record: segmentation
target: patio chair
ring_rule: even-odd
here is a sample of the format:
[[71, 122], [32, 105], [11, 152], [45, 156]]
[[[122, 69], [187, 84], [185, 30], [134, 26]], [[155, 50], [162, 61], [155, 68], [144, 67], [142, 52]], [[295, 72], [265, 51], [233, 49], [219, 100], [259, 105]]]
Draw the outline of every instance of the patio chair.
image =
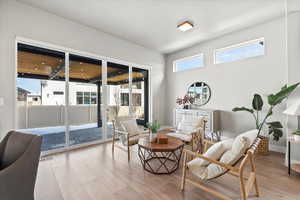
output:
[[[128, 161], [130, 161], [130, 149], [133, 145], [137, 144], [140, 137], [145, 137], [143, 136], [149, 135], [150, 132], [149, 129], [145, 129], [144, 127], [138, 126], [137, 121], [136, 123], [136, 118], [132, 117], [125, 116], [123, 117], [118, 117], [114, 120], [113, 121], [113, 127], [112, 148], [112, 152], [114, 153], [115, 146], [122, 150], [126, 151], [128, 156]], [[121, 145], [116, 144], [116, 140], [120, 140], [121, 144]]]
[[10, 131], [6, 136], [0, 144], [0, 200], [34, 200], [34, 190], [38, 166], [39, 162], [41, 145], [43, 137], [29, 134], [25, 134], [13, 131]]
[[[226, 174], [230, 174], [239, 179], [239, 185], [242, 200], [246, 200], [253, 186], [255, 186], [256, 196], [259, 196], [259, 192], [254, 161], [253, 157], [261, 139], [256, 137], [257, 135], [257, 130], [252, 130], [240, 135], [236, 138], [223, 141], [215, 144], [208, 149], [208, 151], [203, 154], [196, 153], [188, 150], [184, 150], [184, 158], [183, 171], [181, 183], [181, 190], [184, 190], [186, 182], [207, 192], [221, 199], [230, 200], [231, 198], [217, 191], [187, 177], [187, 172], [191, 171], [193, 175], [199, 178], [203, 181], [210, 181]], [[245, 167], [248, 162], [250, 165], [250, 174], [247, 178], [245, 175]], [[196, 158], [191, 161], [187, 162], [187, 155], [191, 155]], [[240, 163], [239, 167], [235, 166]]]

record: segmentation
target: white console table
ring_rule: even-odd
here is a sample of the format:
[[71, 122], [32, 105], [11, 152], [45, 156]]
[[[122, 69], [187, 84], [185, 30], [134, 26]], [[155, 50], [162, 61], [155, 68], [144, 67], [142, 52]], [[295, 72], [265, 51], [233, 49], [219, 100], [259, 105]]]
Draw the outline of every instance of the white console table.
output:
[[197, 122], [196, 118], [197, 119], [201, 119], [202, 118], [207, 121], [206, 126], [205, 132], [209, 134], [215, 133], [217, 136], [219, 140], [220, 134], [220, 113], [218, 110], [208, 109], [175, 109], [174, 111], [174, 115], [173, 126], [176, 127], [178, 126], [178, 123], [185, 119], [185, 125], [188, 121], [188, 124], [189, 122], [191, 127], [195, 127]]

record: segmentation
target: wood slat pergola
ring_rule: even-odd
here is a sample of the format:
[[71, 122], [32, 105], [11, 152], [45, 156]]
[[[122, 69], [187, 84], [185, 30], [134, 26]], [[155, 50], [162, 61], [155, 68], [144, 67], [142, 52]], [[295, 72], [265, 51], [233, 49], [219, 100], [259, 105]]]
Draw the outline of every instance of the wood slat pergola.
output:
[[[18, 51], [18, 77], [23, 78], [30, 78], [37, 79], [52, 80], [65, 81], [65, 73], [64, 58], [57, 57], [46, 55], [39, 54], [23, 51]], [[90, 59], [82, 62], [78, 59], [72, 60], [72, 56], [70, 57], [69, 76], [69, 80], [74, 82], [95, 83], [102, 82], [102, 70], [101, 61], [97, 61]], [[107, 70], [107, 83], [110, 85], [119, 85], [128, 83], [129, 75], [128, 67], [121, 65], [112, 63], [108, 63]], [[133, 82], [142, 81], [144, 77], [143, 73], [137, 72], [132, 72]]]

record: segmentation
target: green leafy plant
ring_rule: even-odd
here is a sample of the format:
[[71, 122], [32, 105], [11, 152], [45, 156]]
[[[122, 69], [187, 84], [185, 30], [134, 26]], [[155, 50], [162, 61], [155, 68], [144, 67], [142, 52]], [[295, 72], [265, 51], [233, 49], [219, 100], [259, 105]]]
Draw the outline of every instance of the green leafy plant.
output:
[[291, 134], [298, 135], [300, 136], [300, 130], [298, 130], [294, 132]]
[[150, 129], [152, 133], [157, 133], [161, 126], [157, 121], [156, 119], [155, 121], [151, 123], [147, 123], [147, 127]]
[[275, 94], [272, 94], [268, 95], [268, 100], [269, 108], [266, 115], [262, 117], [262, 111], [264, 104], [262, 97], [258, 94], [254, 94], [254, 96], [252, 102], [252, 108], [240, 107], [236, 107], [231, 110], [235, 112], [244, 111], [249, 113], [254, 117], [256, 129], [258, 129], [258, 133], [257, 137], [261, 135], [261, 131], [263, 127], [265, 124], [267, 125], [269, 130], [268, 133], [269, 135], [273, 135], [273, 139], [277, 141], [282, 137], [283, 133], [282, 129], [283, 127], [280, 121], [267, 122], [267, 120], [273, 113], [273, 108], [277, 105], [278, 105], [285, 99], [296, 89], [299, 84], [299, 82], [288, 87], [286, 86], [288, 85], [283, 86], [280, 91]]

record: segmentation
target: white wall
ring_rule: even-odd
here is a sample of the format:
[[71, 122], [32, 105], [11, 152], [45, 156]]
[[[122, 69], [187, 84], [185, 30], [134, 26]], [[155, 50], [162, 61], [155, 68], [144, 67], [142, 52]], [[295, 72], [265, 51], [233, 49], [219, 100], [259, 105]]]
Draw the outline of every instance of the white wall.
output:
[[[288, 71], [288, 80], [289, 84], [295, 83], [300, 81], [300, 13], [299, 11], [297, 12], [293, 12], [295, 13], [289, 15], [288, 22], [288, 62], [289, 66]], [[297, 129], [297, 117], [295, 116], [288, 116], [288, 127], [287, 131], [291, 132]], [[293, 160], [297, 160], [300, 161], [300, 149], [299, 145], [292, 144], [291, 148], [292, 152], [291, 156]], [[292, 105], [295, 101], [299, 101], [300, 95], [300, 89], [298, 89], [288, 100], [288, 105]], [[295, 1], [294, 0], [294, 4], [289, 4], [289, 9], [294, 9], [297, 4], [300, 9], [300, 3]]]
[[[44, 83], [41, 87], [42, 103], [42, 105], [65, 105], [65, 82], [61, 81], [44, 81]], [[73, 105], [73, 99], [72, 92], [70, 91], [70, 105]], [[54, 95], [54, 91], [58, 92], [62, 92], [64, 94], [58, 95]], [[71, 84], [70, 85], [70, 90], [73, 88]], [[76, 100], [76, 97], [75, 98]]]
[[9, 130], [14, 128], [15, 110], [15, 36], [20, 36], [61, 46], [73, 49], [122, 60], [145, 65], [152, 67], [152, 78], [153, 114], [154, 118], [163, 121], [163, 117], [164, 87], [163, 83], [164, 75], [164, 57], [158, 53], [145, 48], [96, 30], [73, 22], [41, 10], [17, 2], [13, 0], [0, 0], [0, 96], [4, 97], [5, 105], [0, 108], [0, 136], [2, 136]]
[[[167, 103], [166, 121], [172, 124], [172, 111], [176, 106], [175, 99], [179, 96], [183, 96], [186, 92], [189, 85], [197, 81], [203, 81], [209, 85], [212, 91], [211, 101], [202, 108], [221, 109], [221, 125], [223, 134], [232, 137], [246, 130], [255, 128], [254, 122], [251, 116], [247, 113], [232, 113], [232, 108], [236, 106], [251, 106], [252, 98], [254, 93], [258, 93], [264, 95], [276, 92], [287, 82], [287, 73], [285, 51], [285, 28], [284, 19], [282, 18], [263, 24], [226, 35], [221, 37], [172, 54], [168, 55], [166, 59], [166, 73], [167, 81], [166, 85], [167, 91]], [[265, 37], [266, 52], [265, 56], [252, 58], [228, 63], [215, 65], [213, 62], [213, 50], [253, 39], [261, 38]], [[198, 54], [205, 53], [205, 68], [175, 73], [172, 71], [173, 67], [173, 60]], [[276, 109], [275, 116], [283, 121], [287, 118], [280, 113], [286, 105], [282, 105], [281, 108]], [[275, 145], [285, 145], [284, 139]]]

